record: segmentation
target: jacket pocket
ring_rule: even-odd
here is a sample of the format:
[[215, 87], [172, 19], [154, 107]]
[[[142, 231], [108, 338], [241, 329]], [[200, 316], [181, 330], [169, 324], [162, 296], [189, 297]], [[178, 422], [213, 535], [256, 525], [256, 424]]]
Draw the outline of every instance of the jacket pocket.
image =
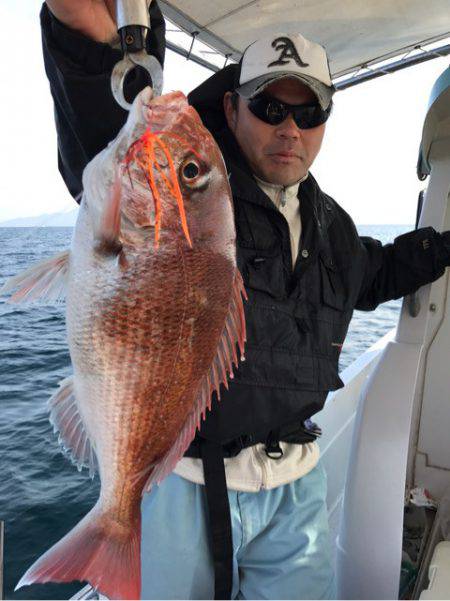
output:
[[283, 275], [282, 257], [281, 252], [277, 251], [272, 252], [268, 251], [251, 250], [240, 247], [239, 250], [241, 269], [245, 284], [248, 288], [269, 294], [271, 297], [279, 299], [284, 297], [285, 285]]
[[300, 354], [287, 350], [260, 347], [255, 345], [247, 344], [246, 349], [246, 361], [240, 364], [235, 373], [235, 379], [237, 383], [274, 387], [281, 389], [295, 389], [316, 390], [315, 358], [304, 353]]
[[323, 304], [337, 311], [345, 311], [346, 307], [347, 296], [343, 278], [342, 266], [337, 266], [333, 258], [328, 255], [321, 254], [319, 262], [320, 275], [321, 295]]

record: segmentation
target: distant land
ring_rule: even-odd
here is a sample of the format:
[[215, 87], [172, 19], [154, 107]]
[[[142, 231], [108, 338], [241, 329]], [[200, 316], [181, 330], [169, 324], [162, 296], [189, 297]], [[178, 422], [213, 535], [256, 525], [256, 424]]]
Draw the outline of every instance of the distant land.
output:
[[[74, 227], [75, 225], [78, 213], [78, 207], [69, 211], [49, 214], [42, 214], [37, 216], [18, 218], [1, 222], [0, 223], [0, 228], [5, 227]], [[366, 228], [375, 229], [379, 227], [384, 227], [388, 226], [395, 227], [402, 227], [406, 230], [410, 229], [414, 229], [414, 225], [396, 224], [356, 224], [357, 228]], [[371, 232], [365, 232], [362, 234], [360, 231], [360, 235], [374, 235]]]
[[50, 214], [43, 214], [32, 217], [26, 217], [9, 220], [0, 223], [0, 227], [74, 227], [78, 212], [78, 206], [76, 208], [66, 212], [61, 212]]

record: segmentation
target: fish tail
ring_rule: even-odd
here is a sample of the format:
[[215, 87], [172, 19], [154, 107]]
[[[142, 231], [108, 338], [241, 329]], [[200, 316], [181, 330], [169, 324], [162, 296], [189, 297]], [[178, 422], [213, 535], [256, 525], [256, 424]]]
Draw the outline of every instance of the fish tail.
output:
[[103, 512], [97, 504], [73, 529], [35, 562], [27, 571], [16, 586], [16, 590], [21, 587], [35, 583], [56, 582], [87, 581], [98, 591], [111, 599], [140, 599], [141, 585], [140, 552], [140, 515], [131, 529], [115, 521], [109, 514]]

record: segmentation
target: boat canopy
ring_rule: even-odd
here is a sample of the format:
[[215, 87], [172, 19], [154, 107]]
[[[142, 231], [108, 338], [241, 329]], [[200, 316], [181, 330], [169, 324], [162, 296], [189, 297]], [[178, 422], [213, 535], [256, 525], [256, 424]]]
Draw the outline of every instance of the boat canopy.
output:
[[207, 0], [160, 0], [159, 3], [165, 15], [171, 22], [231, 60], [238, 61], [242, 53], [251, 42], [265, 34], [299, 32], [324, 46], [330, 58], [330, 69], [334, 80], [372, 64], [415, 51], [419, 48], [444, 40], [450, 36], [450, 6], [448, 0], [328, 0], [225, 0], [218, 2]]

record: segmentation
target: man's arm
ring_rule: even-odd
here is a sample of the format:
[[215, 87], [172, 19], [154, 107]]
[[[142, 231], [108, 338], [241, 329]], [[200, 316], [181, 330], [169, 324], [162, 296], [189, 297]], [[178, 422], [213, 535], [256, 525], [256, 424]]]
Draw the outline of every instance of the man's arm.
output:
[[[52, 96], [54, 101], [55, 119], [58, 138], [58, 164], [60, 172], [72, 196], [78, 197], [82, 189], [81, 176], [86, 164], [116, 136], [126, 119], [127, 113], [114, 100], [110, 87], [110, 78], [113, 67], [122, 57], [122, 52], [106, 43], [97, 40], [103, 38], [111, 40], [112, 30], [105, 19], [105, 28], [96, 31], [78, 26], [76, 30], [68, 27], [56, 18], [44, 3], [41, 12], [41, 20], [44, 62]], [[153, 0], [150, 11], [151, 31], [147, 41], [147, 52], [154, 55], [163, 66], [165, 49], [165, 26], [163, 17], [155, 0]], [[129, 75], [124, 95], [130, 100], [149, 83], [148, 76], [141, 70], [136, 70]], [[59, 2], [51, 2], [52, 8]]]
[[71, 29], [78, 32], [95, 41], [113, 44], [116, 38], [118, 37], [116, 23], [116, 0], [46, 0], [46, 5], [57, 19]]
[[365, 273], [358, 300], [355, 308], [361, 310], [373, 310], [381, 303], [390, 300], [399, 298], [416, 291], [420, 287], [436, 280], [443, 275], [446, 267], [450, 265], [450, 231], [440, 234], [430, 227], [426, 227], [404, 234], [396, 238], [393, 244], [382, 246], [380, 242], [371, 238], [360, 237], [365, 255]]

